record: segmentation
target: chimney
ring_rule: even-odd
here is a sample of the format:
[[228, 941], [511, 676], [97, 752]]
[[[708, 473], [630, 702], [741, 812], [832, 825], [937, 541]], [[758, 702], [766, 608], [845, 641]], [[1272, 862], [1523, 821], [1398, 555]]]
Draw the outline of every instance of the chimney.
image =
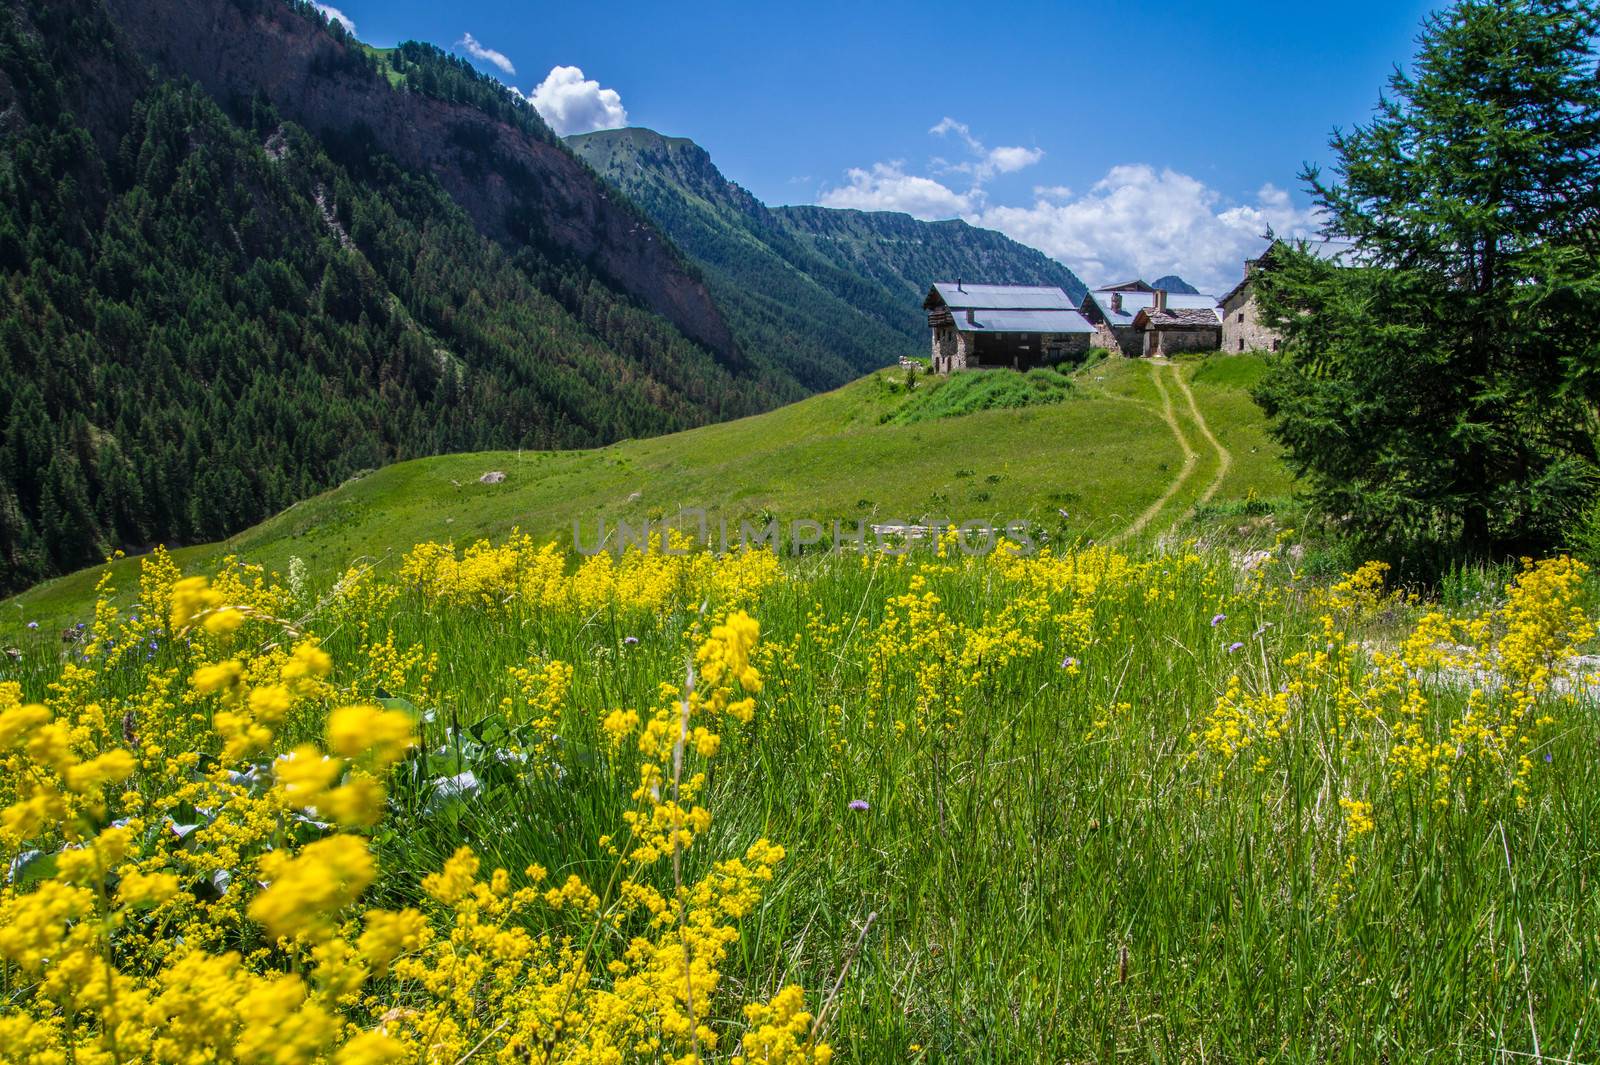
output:
[[1154, 310], [1159, 312], [1167, 310], [1167, 300], [1168, 294], [1166, 290], [1158, 289], [1153, 292]]
[[964, 292], [964, 289], [962, 279], [958, 277], [957, 286], [958, 292]]
[[970, 325], [975, 323], [974, 310], [971, 308], [967, 308], [965, 312], [967, 321]]
[[1111, 309], [1115, 312], [1122, 312], [1122, 294], [1119, 292], [1113, 292], [1111, 295]]

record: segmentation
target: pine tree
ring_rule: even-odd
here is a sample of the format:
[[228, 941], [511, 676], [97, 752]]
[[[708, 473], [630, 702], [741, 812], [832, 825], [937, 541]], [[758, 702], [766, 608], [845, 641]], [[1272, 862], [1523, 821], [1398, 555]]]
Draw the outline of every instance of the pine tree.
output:
[[1425, 22], [1412, 74], [1396, 72], [1370, 123], [1333, 136], [1338, 164], [1331, 179], [1312, 166], [1303, 174], [1325, 216], [1327, 231], [1355, 241], [1354, 268], [1341, 268], [1301, 252], [1285, 253], [1260, 285], [1264, 301], [1288, 333], [1285, 355], [1257, 394], [1311, 499], [1365, 548], [1426, 565], [1550, 548], [1600, 484], [1595, 415], [1600, 392], [1600, 179], [1600, 91], [1594, 42], [1600, 27], [1598, 0], [1467, 0]]

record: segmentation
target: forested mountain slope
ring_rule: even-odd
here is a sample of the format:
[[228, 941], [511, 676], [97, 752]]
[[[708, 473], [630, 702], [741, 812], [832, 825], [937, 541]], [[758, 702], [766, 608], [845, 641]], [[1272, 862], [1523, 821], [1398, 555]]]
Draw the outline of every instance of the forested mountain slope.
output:
[[396, 459], [460, 449], [594, 445], [749, 413], [802, 396], [808, 388], [774, 362], [742, 353], [692, 267], [653, 225], [568, 153], [526, 104], [437, 50], [416, 44], [377, 56], [307, 9], [273, 0], [113, 0], [9, 0], [0, 6], [0, 591], [91, 562], [116, 548], [212, 540], [360, 471]]
[[750, 350], [785, 350], [787, 362], [800, 379], [822, 385], [844, 369], [859, 373], [905, 354], [920, 354], [928, 341], [921, 301], [932, 280], [961, 277], [995, 283], [1060, 285], [1077, 299], [1086, 289], [1067, 267], [996, 232], [975, 228], [961, 221], [923, 222], [903, 214], [810, 207], [768, 207], [721, 173], [705, 150], [689, 139], [666, 137], [647, 129], [630, 128], [573, 136], [567, 142], [602, 176], [635, 201], [698, 264], [743, 347]]

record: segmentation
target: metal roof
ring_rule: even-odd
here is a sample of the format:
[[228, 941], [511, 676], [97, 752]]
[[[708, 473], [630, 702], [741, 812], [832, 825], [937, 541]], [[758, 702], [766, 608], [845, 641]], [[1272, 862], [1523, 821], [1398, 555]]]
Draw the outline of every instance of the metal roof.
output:
[[[1131, 325], [1138, 311], [1154, 305], [1154, 294], [1150, 292], [1098, 289], [1090, 292], [1087, 298], [1093, 301], [1111, 325]], [[1189, 310], [1194, 309], [1215, 310], [1217, 303], [1216, 297], [1206, 294], [1167, 293], [1167, 307], [1173, 310]], [[1122, 311], [1113, 311], [1111, 297], [1115, 290], [1121, 297]]]
[[969, 322], [964, 310], [953, 315], [956, 328], [962, 332], [1080, 333], [1093, 333], [1094, 327], [1076, 310], [989, 310], [975, 309], [974, 320]]
[[1075, 311], [1077, 307], [1062, 289], [1052, 286], [1010, 286], [941, 281], [933, 284], [933, 290], [951, 309], [1032, 310], [1056, 310]]

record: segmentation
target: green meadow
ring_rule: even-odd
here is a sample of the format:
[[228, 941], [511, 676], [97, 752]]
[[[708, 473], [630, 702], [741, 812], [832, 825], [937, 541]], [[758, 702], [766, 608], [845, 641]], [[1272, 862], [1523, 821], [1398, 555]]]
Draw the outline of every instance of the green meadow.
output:
[[[1525, 574], [1456, 620], [1486, 619], [1475, 631], [1384, 592], [1372, 576], [1331, 588], [1308, 585], [1281, 551], [1247, 573], [1227, 553], [1088, 547], [1036, 560], [820, 555], [786, 559], [766, 580], [734, 587], [691, 562], [656, 556], [610, 592], [580, 575], [528, 584], [534, 557], [501, 547], [460, 563], [441, 556], [398, 579], [247, 593], [319, 640], [334, 662], [328, 694], [295, 710], [255, 759], [223, 763], [254, 783], [230, 803], [267, 802], [275, 752], [322, 741], [327, 707], [373, 698], [416, 714], [418, 746], [384, 778], [389, 800], [369, 839], [379, 874], [363, 905], [420, 906], [443, 929], [467, 911], [434, 904], [422, 879], [465, 846], [519, 888], [526, 868], [587, 886], [605, 917], [536, 905], [506, 926], [589, 946], [595, 995], [629, 978], [629, 937], [655, 933], [626, 899], [698, 882], [764, 839], [786, 849], [757, 904], [734, 921], [714, 991], [677, 1004], [718, 1040], [718, 1061], [749, 1037], [742, 1006], [803, 986], [808, 1010], [797, 1033], [808, 1054], [826, 1042], [836, 1062], [1242, 1061], [1591, 1061], [1599, 1051], [1600, 930], [1600, 724], [1585, 677], [1567, 677], [1588, 626], [1580, 571], [1558, 564]], [[130, 707], [148, 757], [131, 785], [155, 811], [184, 779], [169, 760], [186, 745], [215, 758], [209, 701], [170, 680], [233, 653], [260, 684], [274, 676], [283, 623], [252, 616], [239, 634], [163, 639], [160, 613], [70, 650], [72, 695], [114, 723]], [[708, 627], [742, 608], [762, 627], [750, 660], [762, 677], [749, 722], [699, 710], [682, 725], [720, 733], [714, 757], [686, 744], [682, 771], [711, 819], [680, 858], [634, 865], [625, 815], [639, 808], [639, 732], [614, 720], [629, 710], [678, 727], [676, 696]], [[465, 1011], [479, 1026], [443, 1060], [494, 1060], [470, 1048], [544, 1046], [552, 1061], [580, 1060], [593, 1029], [582, 1004], [559, 1039], [540, 1027], [538, 1001], [435, 1000], [412, 982], [372, 976], [360, 1006], [411, 1048], [427, 1046], [435, 1012]], [[60, 641], [38, 633], [6, 672], [41, 699], [65, 669]], [[270, 839], [213, 857], [154, 836], [149, 847], [181, 875], [212, 860], [246, 871]], [[535, 998], [549, 977], [517, 952], [489, 966]], [[653, 1005], [635, 1005], [627, 1023], [678, 1055], [691, 1048], [661, 1032]], [[436, 968], [454, 951], [496, 956], [492, 935], [420, 956]], [[173, 817], [227, 820], [229, 804], [179, 806]], [[224, 942], [247, 951], [263, 945], [248, 925]], [[341, 829], [301, 818], [301, 843]], [[1136, 402], [1149, 378], [1115, 382]], [[177, 914], [213, 912], [182, 895]]]
[[[1065, 540], [1148, 539], [1179, 531], [1199, 503], [1283, 498], [1291, 485], [1248, 390], [1265, 368], [1259, 355], [1221, 356], [1161, 365], [1114, 358], [1041, 381], [1006, 373], [956, 375], [949, 380], [918, 374], [909, 393], [904, 370], [883, 370], [839, 389], [758, 416], [594, 450], [474, 453], [415, 460], [372, 471], [220, 543], [182, 547], [174, 552], [183, 566], [203, 570], [234, 554], [282, 571], [297, 557], [314, 573], [334, 573], [359, 562], [386, 566], [415, 542], [500, 538], [514, 528], [570, 545], [575, 521], [592, 544], [600, 522], [671, 518], [683, 508], [701, 508], [731, 524], [767, 518], [876, 523], [946, 517], [954, 520], [1029, 521]], [[105, 566], [50, 581], [0, 604], [0, 632], [34, 620], [49, 626], [82, 617]], [[109, 566], [120, 586], [129, 586], [135, 559]], [[493, 471], [505, 474], [498, 484], [481, 483]]]

